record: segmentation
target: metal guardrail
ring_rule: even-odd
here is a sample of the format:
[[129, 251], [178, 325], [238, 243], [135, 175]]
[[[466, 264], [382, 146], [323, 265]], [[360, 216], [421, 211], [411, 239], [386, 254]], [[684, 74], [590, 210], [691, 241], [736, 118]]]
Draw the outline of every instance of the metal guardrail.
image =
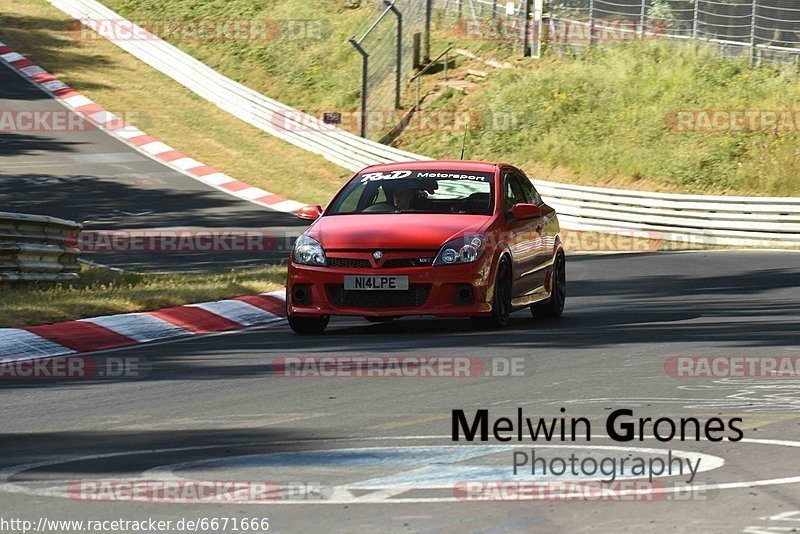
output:
[[82, 225], [74, 222], [47, 216], [0, 212], [0, 282], [9, 281], [55, 281], [77, 279], [80, 268], [77, 259], [81, 252], [76, 246]]
[[[657, 232], [660, 239], [716, 245], [779, 247], [800, 245], [800, 197], [776, 198], [681, 195], [586, 187], [533, 180], [534, 184], [548, 203], [557, 209], [563, 227], [574, 230], [607, 231], [640, 231]], [[164, 41], [154, 37], [150, 39], [129, 40], [111, 39], [114, 44], [177, 81], [192, 91], [244, 121], [299, 147], [323, 156], [330, 161], [352, 171], [377, 163], [428, 160], [432, 158], [403, 151], [365, 139], [322, 123], [317, 119], [262, 95], [227, 78]], [[92, 27], [93, 21], [124, 19], [95, 0], [48, 0], [56, 7]]]
[[573, 230], [602, 231], [644, 231], [656, 234], [659, 239], [690, 244], [763, 247], [800, 247], [800, 197], [759, 197], [691, 195], [645, 192], [580, 186], [533, 180], [538, 191], [558, 212], [563, 227]]

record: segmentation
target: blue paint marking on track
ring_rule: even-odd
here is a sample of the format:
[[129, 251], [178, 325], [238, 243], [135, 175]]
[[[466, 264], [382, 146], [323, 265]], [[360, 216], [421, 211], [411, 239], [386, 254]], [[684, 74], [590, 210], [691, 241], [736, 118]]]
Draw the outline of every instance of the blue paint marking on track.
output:
[[[531, 479], [530, 469], [525, 469], [515, 476], [512, 471], [511, 458], [507, 456], [489, 464], [481, 465], [459, 463], [493, 455], [506, 454], [520, 446], [428, 446], [363, 448], [314, 451], [282, 452], [198, 461], [182, 465], [181, 469], [212, 468], [262, 468], [309, 467], [350, 469], [354, 467], [366, 466], [404, 469], [400, 472], [347, 484], [352, 488], [406, 487], [425, 488], [447, 488], [465, 480], [487, 480], [498, 481]], [[595, 480], [608, 477], [599, 472], [593, 476], [564, 476], [546, 475], [537, 467], [533, 476], [539, 481], [556, 480]], [[628, 468], [616, 471], [615, 478], [635, 478]]]

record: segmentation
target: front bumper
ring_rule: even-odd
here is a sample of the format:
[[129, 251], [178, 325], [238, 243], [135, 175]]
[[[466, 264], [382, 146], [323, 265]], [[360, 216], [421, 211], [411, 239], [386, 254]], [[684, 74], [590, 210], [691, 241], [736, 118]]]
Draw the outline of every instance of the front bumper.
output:
[[[315, 267], [290, 263], [289, 267], [286, 299], [288, 314], [292, 316], [315, 316], [324, 315], [386, 317], [410, 315], [431, 315], [445, 317], [461, 317], [485, 315], [491, 313], [490, 276], [491, 262], [485, 258], [469, 264], [401, 268], [371, 268], [367, 269]], [[415, 295], [397, 295], [406, 291], [343, 291], [344, 275], [387, 276], [408, 276], [410, 291], [414, 291]], [[297, 286], [308, 290], [309, 294], [305, 303], [295, 302], [294, 293]], [[471, 287], [472, 297], [466, 302], [459, 293], [466, 286]]]

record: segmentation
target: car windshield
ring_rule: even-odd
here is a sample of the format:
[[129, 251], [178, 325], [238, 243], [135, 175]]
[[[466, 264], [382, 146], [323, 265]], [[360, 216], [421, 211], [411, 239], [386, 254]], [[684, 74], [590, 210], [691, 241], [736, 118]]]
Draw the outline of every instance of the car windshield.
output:
[[493, 214], [494, 198], [494, 174], [489, 172], [451, 171], [400, 170], [396, 171], [364, 173], [356, 175], [334, 200], [324, 215], [368, 214], [377, 213], [477, 214], [488, 215]]

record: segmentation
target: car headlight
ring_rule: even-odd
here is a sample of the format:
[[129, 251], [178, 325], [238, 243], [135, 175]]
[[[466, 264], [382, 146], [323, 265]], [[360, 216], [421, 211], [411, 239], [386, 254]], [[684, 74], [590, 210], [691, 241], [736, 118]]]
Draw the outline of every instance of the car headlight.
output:
[[476, 261], [482, 252], [484, 245], [484, 238], [480, 235], [472, 235], [451, 240], [441, 248], [432, 265], [447, 265], [468, 263]]
[[319, 242], [312, 238], [304, 234], [296, 240], [293, 251], [293, 259], [297, 264], [311, 265], [326, 266], [327, 264], [325, 253]]

